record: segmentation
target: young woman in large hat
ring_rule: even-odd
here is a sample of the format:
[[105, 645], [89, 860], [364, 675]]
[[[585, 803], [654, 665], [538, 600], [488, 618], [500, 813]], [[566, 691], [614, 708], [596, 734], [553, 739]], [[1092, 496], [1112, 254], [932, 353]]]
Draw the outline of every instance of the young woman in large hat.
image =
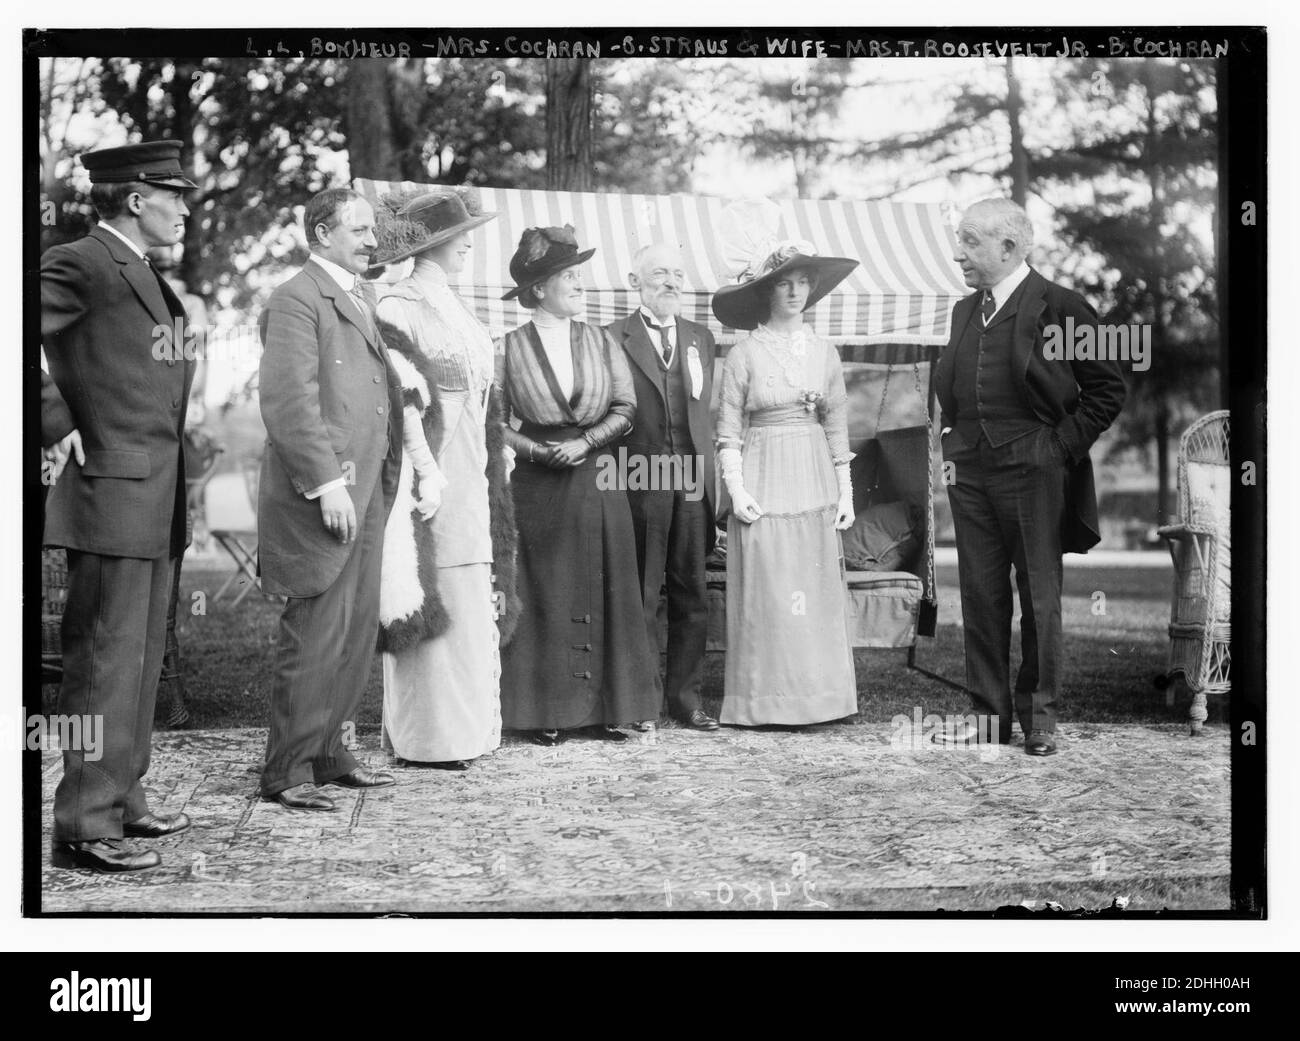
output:
[[558, 744], [568, 730], [591, 728], [595, 736], [618, 741], [627, 737], [615, 726], [658, 717], [659, 699], [643, 614], [633, 527], [623, 485], [597, 480], [609, 444], [630, 430], [635, 411], [633, 382], [624, 353], [601, 327], [574, 320], [585, 306], [578, 268], [595, 250], [579, 250], [572, 228], [527, 228], [508, 267], [517, 287], [505, 295], [533, 311], [533, 319], [504, 336], [501, 380], [507, 413], [519, 420], [518, 430], [507, 427], [507, 437], [517, 454], [511, 481], [519, 530], [518, 566], [521, 613], [514, 639], [503, 653], [502, 705], [505, 728], [528, 731], [535, 743]]
[[846, 390], [837, 349], [805, 325], [803, 315], [858, 266], [853, 259], [817, 256], [808, 243], [784, 241], [748, 226], [772, 217], [771, 209], [729, 209], [722, 231], [724, 243], [743, 256], [743, 269], [736, 284], [717, 289], [712, 301], [713, 312], [725, 326], [750, 332], [731, 348], [724, 362], [717, 427], [718, 464], [732, 501], [727, 544], [727, 647], [721, 723], [734, 725], [809, 724], [846, 717], [858, 711], [839, 534], [853, 522]]
[[[457, 770], [500, 745], [499, 641], [508, 638], [513, 596], [513, 510], [506, 479], [502, 409], [493, 391], [496, 349], [488, 332], [449, 284], [465, 267], [472, 244], [471, 231], [495, 216], [478, 212], [476, 195], [451, 189], [423, 190], [382, 198], [377, 219], [375, 265], [390, 265], [414, 257], [412, 273], [389, 288], [376, 307], [377, 322], [402, 383], [406, 408], [403, 463], [399, 491], [386, 528], [381, 586], [381, 643], [384, 671], [383, 723], [387, 745], [401, 761]], [[508, 609], [498, 632], [496, 603]]]

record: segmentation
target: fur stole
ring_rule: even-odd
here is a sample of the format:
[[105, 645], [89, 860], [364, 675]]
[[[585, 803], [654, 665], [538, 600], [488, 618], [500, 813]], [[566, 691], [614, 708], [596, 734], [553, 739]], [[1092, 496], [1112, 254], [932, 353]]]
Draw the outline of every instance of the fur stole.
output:
[[[417, 475], [404, 453], [398, 491], [385, 539], [383, 562], [385, 578], [381, 585], [379, 650], [395, 653], [446, 633], [452, 623], [438, 590], [437, 546], [432, 524], [423, 521], [415, 508]], [[520, 607], [517, 591], [515, 554], [517, 538], [512, 499], [506, 479], [501, 403], [494, 387], [487, 411], [485, 437], [493, 563], [494, 592], [498, 595], [500, 642], [503, 647], [513, 634]], [[403, 405], [412, 405], [420, 412], [425, 439], [432, 447], [442, 443], [444, 419], [433, 374], [426, 359], [402, 331], [381, 320], [378, 324], [394, 368], [402, 383]]]

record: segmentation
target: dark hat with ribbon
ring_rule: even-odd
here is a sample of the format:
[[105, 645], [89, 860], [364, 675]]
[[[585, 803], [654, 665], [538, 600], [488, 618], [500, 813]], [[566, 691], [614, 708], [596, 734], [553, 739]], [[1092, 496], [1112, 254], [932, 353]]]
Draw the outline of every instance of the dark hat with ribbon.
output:
[[184, 175], [180, 164], [181, 142], [176, 140], [164, 140], [98, 150], [82, 154], [80, 158], [83, 167], [88, 171], [92, 184], [105, 184], [137, 182], [183, 191], [194, 190], [199, 187]]
[[804, 308], [805, 313], [848, 276], [858, 265], [858, 261], [848, 258], [817, 256], [805, 242], [778, 247], [761, 262], [741, 272], [739, 284], [718, 287], [711, 301], [713, 313], [723, 325], [735, 329], [754, 330], [768, 306], [772, 289], [790, 271], [805, 270], [811, 273], [816, 283], [810, 292]]
[[479, 210], [477, 192], [472, 189], [443, 188], [408, 196], [386, 196], [382, 202], [375, 233], [378, 245], [371, 263], [377, 266], [393, 264], [444, 243], [495, 218], [495, 213], [484, 213]]
[[502, 300], [513, 299], [562, 270], [583, 263], [595, 254], [596, 249], [579, 250], [573, 225], [563, 227], [529, 228], [523, 232], [518, 247], [509, 264], [509, 272], [517, 286], [503, 295]]

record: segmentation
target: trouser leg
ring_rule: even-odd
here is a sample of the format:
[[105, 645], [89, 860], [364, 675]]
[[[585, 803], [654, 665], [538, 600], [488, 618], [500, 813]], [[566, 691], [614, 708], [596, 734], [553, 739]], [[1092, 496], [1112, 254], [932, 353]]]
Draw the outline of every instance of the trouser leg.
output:
[[682, 489], [673, 493], [673, 510], [666, 565], [668, 612], [668, 656], [665, 686], [670, 714], [679, 719], [688, 719], [691, 713], [701, 708], [701, 689], [707, 640], [708, 614], [705, 564], [709, 517], [707, 507], [702, 498], [692, 501]]
[[127, 822], [135, 821], [149, 813], [148, 799], [142, 783], [150, 762], [158, 686], [165, 655], [167, 634], [167, 617], [171, 602], [176, 560], [172, 558], [159, 558], [152, 567], [148, 620], [133, 752], [134, 780], [124, 798], [123, 819]]
[[[165, 639], [165, 621], [172, 562], [165, 556], [152, 560], [109, 557], [69, 550], [68, 557], [69, 588], [62, 629], [64, 675], [56, 707], [57, 716], [78, 719], [83, 747], [64, 749], [64, 774], [54, 796], [54, 840], [77, 841], [121, 837], [123, 820], [133, 820], [149, 811], [139, 782], [148, 766], [154, 702]], [[89, 735], [98, 734], [98, 747], [89, 747]]]
[[[663, 490], [641, 491], [628, 490], [627, 497], [634, 530], [647, 636], [654, 665], [654, 683], [662, 689], [663, 685], [659, 667], [659, 612], [664, 584], [672, 519], [672, 492]], [[669, 660], [671, 668], [671, 647]]]
[[374, 652], [378, 618], [378, 589], [382, 533], [382, 500], [377, 489], [360, 523], [356, 542], [337, 579], [317, 597], [290, 597], [281, 618], [272, 696], [271, 724], [261, 790], [267, 795], [307, 782], [323, 783], [358, 766], [348, 747]]
[[957, 545], [967, 683], [977, 711], [998, 716], [1000, 735], [1010, 735], [1012, 709], [1009, 674], [1009, 651], [1012, 611], [1010, 580], [1011, 559], [993, 498], [988, 463], [989, 446], [982, 439], [978, 446], [954, 453], [946, 461], [954, 464], [954, 480], [948, 487]]
[[316, 783], [322, 783], [353, 770], [359, 764], [352, 753], [359, 712], [375, 659], [378, 631], [382, 549], [385, 519], [381, 491], [376, 488], [358, 534], [357, 551], [348, 562], [355, 567], [351, 580], [353, 593], [350, 613], [345, 614], [343, 622], [345, 631], [334, 712], [327, 731], [335, 738], [324, 755], [313, 764]]
[[1026, 735], [1033, 730], [1054, 732], [1059, 688], [1059, 670], [1063, 640], [1061, 605], [1063, 571], [1060, 532], [1064, 508], [1065, 474], [1051, 450], [1049, 429], [1022, 439], [1017, 495], [1007, 500], [1012, 504], [1007, 525], [1011, 542], [1022, 612], [1022, 662], [1016, 685], [1016, 711]]

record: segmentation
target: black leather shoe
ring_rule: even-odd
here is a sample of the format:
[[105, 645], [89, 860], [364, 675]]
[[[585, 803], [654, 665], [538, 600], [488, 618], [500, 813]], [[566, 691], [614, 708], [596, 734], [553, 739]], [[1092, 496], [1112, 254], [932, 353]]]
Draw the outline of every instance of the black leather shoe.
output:
[[123, 829], [126, 836], [145, 838], [158, 838], [177, 833], [191, 827], [191, 821], [184, 812], [169, 816], [161, 816], [149, 813], [138, 819], [124, 824]]
[[627, 734], [616, 728], [609, 725], [595, 728], [594, 735], [598, 740], [603, 740], [613, 742], [625, 742], [630, 739]]
[[80, 868], [105, 872], [120, 872], [150, 869], [161, 865], [161, 859], [158, 853], [152, 850], [141, 852], [124, 848], [119, 839], [100, 839], [78, 842], [55, 842], [52, 849], [51, 866], [61, 868]]
[[715, 731], [719, 729], [719, 722], [701, 709], [693, 710], [689, 717], [681, 722], [688, 728], [704, 731]]
[[266, 796], [269, 800], [277, 802], [284, 806], [295, 809], [326, 811], [331, 811], [335, 809], [335, 805], [332, 799], [322, 794], [311, 785], [306, 782], [283, 790], [272, 795]]
[[557, 730], [533, 730], [528, 733], [528, 740], [532, 743], [546, 747], [559, 746], [566, 738], [564, 732]]
[[426, 765], [434, 769], [452, 771], [467, 771], [470, 767], [469, 762], [462, 760], [431, 762]]
[[365, 767], [358, 766], [348, 773], [332, 778], [327, 783], [350, 788], [366, 788], [388, 786], [396, 783], [394, 776], [386, 772], [371, 770]]
[[1036, 756], [1049, 756], [1055, 754], [1057, 749], [1053, 734], [1043, 731], [1032, 731], [1026, 742], [1026, 754]]

